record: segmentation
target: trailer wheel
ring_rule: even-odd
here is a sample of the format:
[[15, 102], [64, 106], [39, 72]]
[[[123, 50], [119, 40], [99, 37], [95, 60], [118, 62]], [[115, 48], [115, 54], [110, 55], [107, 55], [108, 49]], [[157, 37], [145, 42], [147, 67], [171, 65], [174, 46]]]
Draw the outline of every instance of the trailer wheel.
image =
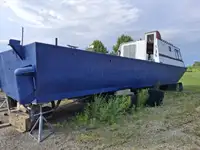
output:
[[182, 92], [183, 90], [183, 84], [181, 83], [177, 83], [177, 90], [178, 92]]

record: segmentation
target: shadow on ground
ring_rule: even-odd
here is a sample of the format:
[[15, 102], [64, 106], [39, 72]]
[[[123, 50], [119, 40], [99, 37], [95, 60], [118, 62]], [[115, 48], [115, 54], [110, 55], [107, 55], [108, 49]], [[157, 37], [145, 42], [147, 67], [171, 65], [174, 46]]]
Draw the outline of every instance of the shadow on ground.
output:
[[70, 121], [73, 117], [75, 117], [76, 114], [84, 111], [84, 108], [86, 104], [85, 103], [77, 102], [71, 102], [73, 103], [65, 104], [64, 104], [60, 106], [59, 107], [53, 114], [51, 118], [48, 119], [49, 122], [54, 125], [58, 123], [61, 124], [62, 124], [62, 122]]

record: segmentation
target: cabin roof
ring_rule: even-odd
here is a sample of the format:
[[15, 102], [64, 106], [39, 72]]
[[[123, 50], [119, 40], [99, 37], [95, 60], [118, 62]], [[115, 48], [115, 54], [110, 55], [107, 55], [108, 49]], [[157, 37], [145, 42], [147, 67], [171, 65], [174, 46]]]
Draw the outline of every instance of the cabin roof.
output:
[[161, 39], [160, 38], [161, 41], [179, 50], [181, 49], [175, 46], [171, 43], [165, 40]]
[[[165, 43], [179, 50], [181, 49], [179, 48], [176, 46], [175, 46], [171, 43], [161, 38], [158, 40], [160, 40]], [[159, 31], [157, 30], [152, 30], [154, 31], [145, 32], [145, 34], [153, 33], [157, 32], [161, 35]]]

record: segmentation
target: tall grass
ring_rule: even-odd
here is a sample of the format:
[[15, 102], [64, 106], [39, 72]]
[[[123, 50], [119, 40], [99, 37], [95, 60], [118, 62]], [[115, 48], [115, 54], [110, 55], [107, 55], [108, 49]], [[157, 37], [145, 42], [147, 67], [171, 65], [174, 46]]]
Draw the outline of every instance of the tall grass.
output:
[[144, 107], [144, 106], [146, 102], [148, 97], [148, 89], [142, 89], [144, 90], [140, 90], [138, 94], [138, 106], [140, 107]]
[[[128, 113], [132, 112], [129, 107], [131, 102], [131, 98], [128, 96], [109, 96], [109, 98], [104, 96], [95, 96], [93, 102], [87, 104], [84, 111], [76, 116], [76, 120], [80, 125], [80, 123], [84, 125], [92, 124], [93, 125], [101, 123], [106, 124], [110, 124], [110, 125], [118, 122], [122, 117]], [[141, 90], [138, 95], [138, 105], [139, 107], [143, 107], [146, 101], [147, 97], [147, 90]]]

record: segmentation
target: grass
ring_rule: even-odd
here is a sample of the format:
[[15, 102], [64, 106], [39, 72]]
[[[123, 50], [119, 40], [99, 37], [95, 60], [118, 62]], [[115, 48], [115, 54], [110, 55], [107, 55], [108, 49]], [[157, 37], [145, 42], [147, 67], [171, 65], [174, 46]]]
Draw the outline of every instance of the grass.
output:
[[[109, 96], [108, 100], [108, 102], [106, 97], [99, 96], [95, 96], [94, 98], [94, 102], [88, 104], [85, 108], [84, 112], [81, 113], [76, 116], [75, 121], [77, 124], [84, 125], [89, 125], [93, 126], [101, 124], [105, 124], [112, 125], [117, 123], [123, 119], [121, 118], [123, 118], [133, 110], [129, 108], [131, 100], [130, 102], [130, 96]], [[147, 97], [147, 90], [142, 90], [139, 94], [139, 107], [143, 107], [146, 101]]]
[[76, 130], [75, 136], [76, 141], [80, 144], [88, 147], [92, 149], [145, 149], [149, 148], [156, 149], [181, 149], [188, 149], [194, 148], [198, 145], [198, 141], [200, 138], [200, 123], [199, 119], [200, 115], [197, 109], [200, 105], [200, 72], [186, 72], [180, 81], [183, 82], [185, 91], [181, 92], [166, 92], [163, 106], [152, 108], [148, 108], [142, 107], [147, 97], [147, 91], [141, 91], [139, 95], [140, 109], [136, 112], [132, 111], [131, 113], [126, 111], [128, 107], [129, 101], [128, 97], [112, 97], [107, 103], [103, 97], [95, 97], [94, 102], [85, 106], [85, 111], [77, 115], [71, 123], [78, 125], [78, 127], [94, 127], [87, 130]]
[[[194, 123], [200, 116], [196, 109], [200, 104], [200, 98], [198, 94], [177, 93], [175, 91], [174, 93], [168, 92], [166, 94], [163, 106], [154, 108], [145, 108], [135, 113], [124, 116], [121, 121], [113, 124], [112, 125], [100, 126], [96, 129], [91, 130], [80, 133], [82, 134], [77, 134], [77, 140], [81, 143], [87, 143], [91, 145], [91, 147], [99, 145], [103, 149], [109, 148], [112, 149], [116, 148], [120, 149], [131, 146], [137, 148], [145, 149], [146, 145], [150, 146], [161, 145], [164, 143], [169, 143], [168, 147], [174, 144], [174, 147], [179, 146], [179, 144], [188, 144], [188, 142], [193, 142], [195, 141], [194, 137], [199, 138], [200, 136], [198, 135], [200, 126], [198, 122]], [[171, 136], [174, 131], [178, 135]], [[192, 125], [189, 123], [194, 122]], [[186, 137], [183, 135], [188, 134]], [[179, 137], [179, 131], [181, 137]], [[172, 143], [176, 141], [176, 144]], [[183, 138], [190, 137], [187, 139]], [[176, 149], [175, 147], [171, 149]]]
[[200, 71], [198, 72], [186, 72], [183, 77], [182, 77], [180, 81], [183, 82], [183, 83], [185, 90], [188, 90], [196, 92], [200, 92]]

